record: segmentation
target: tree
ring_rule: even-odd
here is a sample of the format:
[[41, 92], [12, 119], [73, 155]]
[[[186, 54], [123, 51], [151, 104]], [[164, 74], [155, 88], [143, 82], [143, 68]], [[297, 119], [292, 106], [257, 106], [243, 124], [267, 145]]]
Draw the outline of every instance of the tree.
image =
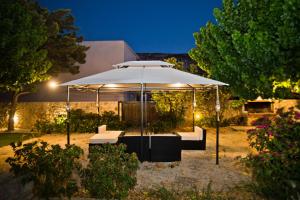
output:
[[48, 57], [52, 64], [52, 66], [48, 73], [52, 75], [56, 75], [62, 72], [69, 72], [73, 74], [79, 73], [79, 64], [85, 63], [86, 51], [88, 47], [80, 44], [83, 40], [83, 36], [77, 36], [75, 32], [79, 29], [74, 25], [75, 18], [71, 15], [71, 10], [67, 9], [61, 9], [51, 12], [45, 9], [40, 13], [45, 15], [43, 16], [46, 20], [46, 24], [48, 28], [48, 39], [44, 47], [48, 52]]
[[12, 94], [11, 105], [9, 112], [9, 124], [8, 129], [13, 130], [14, 123], [13, 117], [16, 110], [16, 105], [19, 95], [29, 87], [32, 83], [43, 81], [48, 78], [47, 71], [51, 68], [51, 63], [47, 58], [47, 50], [41, 48], [47, 40], [47, 29], [43, 18], [38, 13], [33, 10], [29, 10], [27, 4], [21, 1], [2, 0], [0, 7], [0, 24], [1, 30], [0, 34], [1, 46], [0, 51], [1, 57], [0, 64], [1, 68], [0, 75], [1, 84], [0, 86], [2, 90]]
[[[230, 84], [233, 94], [244, 98], [253, 99], [259, 96], [267, 98], [280, 94], [273, 91], [274, 87], [281, 88], [286, 85], [291, 92], [299, 92], [300, 64], [300, 41], [299, 37], [300, 27], [300, 14], [296, 11], [300, 10], [300, 1], [296, 0], [285, 0], [269, 1], [252, 0], [246, 1], [224, 0], [222, 9], [214, 9], [214, 15], [216, 19], [216, 24], [209, 22], [196, 33], [194, 35], [196, 42], [196, 47], [191, 50], [189, 54], [198, 64], [202, 69], [208, 73], [211, 77]], [[289, 82], [292, 84], [279, 84], [277, 83]]]
[[[156, 108], [158, 112], [166, 117], [171, 121], [174, 129], [181, 121], [183, 121], [185, 112], [187, 109], [189, 104], [190, 104], [192, 96], [191, 97], [191, 92], [185, 91], [177, 92], [179, 91], [154, 91], [150, 94], [152, 95], [152, 99], [156, 102]], [[174, 68], [180, 70], [184, 71], [184, 63], [182, 62], [178, 62], [176, 58], [172, 57], [164, 60], [166, 62], [170, 62], [168, 63], [174, 64]]]
[[76, 27], [73, 27], [74, 19], [71, 15], [69, 10], [61, 10], [50, 12], [46, 9], [41, 8], [37, 3], [29, 0], [1, 0], [0, 11], [0, 26], [1, 30], [0, 35], [0, 55], [1, 53], [0, 65], [1, 69], [0, 74], [0, 87], [1, 91], [10, 93], [12, 97], [10, 102], [8, 131], [14, 130], [14, 117], [18, 100], [21, 95], [32, 92], [37, 84], [48, 79], [52, 76], [60, 72], [65, 72], [78, 73], [79, 68], [76, 64], [85, 62], [85, 51], [88, 49], [78, 43], [82, 41], [82, 37], [76, 37]]

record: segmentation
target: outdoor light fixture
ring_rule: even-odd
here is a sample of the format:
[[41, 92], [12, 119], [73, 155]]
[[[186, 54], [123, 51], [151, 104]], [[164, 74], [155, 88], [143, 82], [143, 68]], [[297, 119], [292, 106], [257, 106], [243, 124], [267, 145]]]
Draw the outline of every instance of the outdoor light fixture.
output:
[[19, 118], [17, 114], [15, 114], [13, 118], [14, 123], [17, 124], [19, 122]]
[[198, 112], [195, 116], [196, 119], [199, 120], [201, 116]]
[[52, 80], [48, 82], [48, 84], [49, 88], [54, 89], [58, 87], [58, 83], [56, 81]]
[[174, 87], [183, 87], [184, 84], [178, 83], [176, 83], [171, 85]]
[[117, 84], [107, 84], [104, 86], [111, 88], [117, 87]]

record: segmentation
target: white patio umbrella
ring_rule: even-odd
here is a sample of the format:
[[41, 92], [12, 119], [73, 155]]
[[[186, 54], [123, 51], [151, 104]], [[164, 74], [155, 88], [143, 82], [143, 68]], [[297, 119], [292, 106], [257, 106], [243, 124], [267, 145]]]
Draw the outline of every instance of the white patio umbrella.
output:
[[[102, 91], [141, 91], [141, 136], [143, 136], [144, 129], [143, 125], [144, 119], [143, 106], [144, 102], [143, 97], [145, 91], [158, 90], [192, 90], [194, 95], [193, 102], [193, 110], [195, 106], [195, 94], [196, 90], [205, 87], [216, 87], [216, 99], [217, 127], [216, 151], [217, 157], [216, 162], [218, 165], [218, 156], [219, 124], [218, 126], [220, 106], [219, 101], [219, 94], [218, 87], [228, 85], [228, 84], [218, 81], [202, 77], [197, 75], [182, 71], [173, 68], [173, 64], [161, 61], [130, 61], [114, 65], [115, 69], [93, 75], [68, 82], [61, 84], [61, 86], [67, 86], [68, 90], [67, 106], [68, 116], [69, 117], [70, 106], [69, 105], [69, 88], [87, 88], [97, 90], [97, 100], [98, 112], [99, 110], [99, 92]], [[69, 124], [68, 127], [68, 142], [69, 144]]]

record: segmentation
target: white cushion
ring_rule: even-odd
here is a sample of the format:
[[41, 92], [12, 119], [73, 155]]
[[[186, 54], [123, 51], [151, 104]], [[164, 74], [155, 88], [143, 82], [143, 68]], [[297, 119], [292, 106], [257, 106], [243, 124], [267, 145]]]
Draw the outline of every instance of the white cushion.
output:
[[194, 132], [198, 135], [199, 135], [200, 140], [203, 140], [203, 129], [197, 126], [194, 127]]
[[89, 139], [89, 143], [92, 144], [99, 144], [110, 143], [112, 144], [117, 142], [118, 140], [118, 138], [122, 132], [123, 131], [108, 131], [104, 134], [96, 134]]
[[150, 135], [151, 137], [160, 136], [168, 137], [173, 136], [178, 136], [176, 134], [168, 133], [164, 133], [160, 134], [154, 134]]
[[195, 126], [194, 129], [195, 129], [194, 132], [176, 132], [181, 136], [181, 140], [203, 140], [203, 129], [198, 127], [199, 126]]
[[106, 125], [101, 125], [103, 126], [99, 126], [98, 129], [98, 133], [101, 134], [106, 133]]

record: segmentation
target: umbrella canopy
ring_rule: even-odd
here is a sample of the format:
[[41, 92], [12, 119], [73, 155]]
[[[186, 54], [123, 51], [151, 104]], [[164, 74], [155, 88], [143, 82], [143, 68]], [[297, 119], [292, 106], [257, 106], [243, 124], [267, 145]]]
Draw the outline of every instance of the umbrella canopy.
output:
[[[67, 143], [70, 144], [70, 91], [70, 87], [81, 88], [86, 88], [97, 89], [97, 97], [98, 115], [99, 113], [99, 91], [105, 89], [116, 91], [114, 89], [131, 90], [140, 90], [141, 94], [140, 96], [141, 112], [141, 136], [143, 136], [144, 130], [144, 100], [147, 101], [147, 98], [143, 98], [145, 90], [151, 90], [160, 89], [164, 90], [172, 88], [187, 90], [193, 90], [193, 116], [194, 116], [195, 102], [195, 93], [196, 89], [205, 87], [214, 86], [216, 87], [216, 106], [217, 120], [216, 131], [217, 135], [216, 144], [216, 165], [220, 161], [218, 160], [219, 126], [219, 112], [220, 110], [218, 86], [223, 86], [228, 84], [218, 81], [202, 77], [197, 75], [182, 71], [173, 68], [174, 65], [163, 61], [131, 61], [113, 65], [115, 69], [82, 78], [61, 84], [61, 86], [68, 86], [67, 103]], [[143, 145], [143, 137], [141, 137], [141, 148]], [[193, 118], [193, 125], [194, 123], [194, 117]], [[142, 148], [141, 149], [141, 156], [142, 154]]]
[[215, 85], [222, 86], [227, 84], [222, 82], [202, 77], [201, 76], [178, 70], [173, 68], [173, 64], [161, 61], [131, 61], [113, 65], [117, 69], [115, 69], [82, 78], [61, 84], [61, 86], [82, 86], [92, 88], [98, 88], [100, 87], [104, 89], [107, 88], [139, 88], [141, 84], [146, 84], [148, 89], [171, 88], [199, 88], [205, 86], [211, 86]]

